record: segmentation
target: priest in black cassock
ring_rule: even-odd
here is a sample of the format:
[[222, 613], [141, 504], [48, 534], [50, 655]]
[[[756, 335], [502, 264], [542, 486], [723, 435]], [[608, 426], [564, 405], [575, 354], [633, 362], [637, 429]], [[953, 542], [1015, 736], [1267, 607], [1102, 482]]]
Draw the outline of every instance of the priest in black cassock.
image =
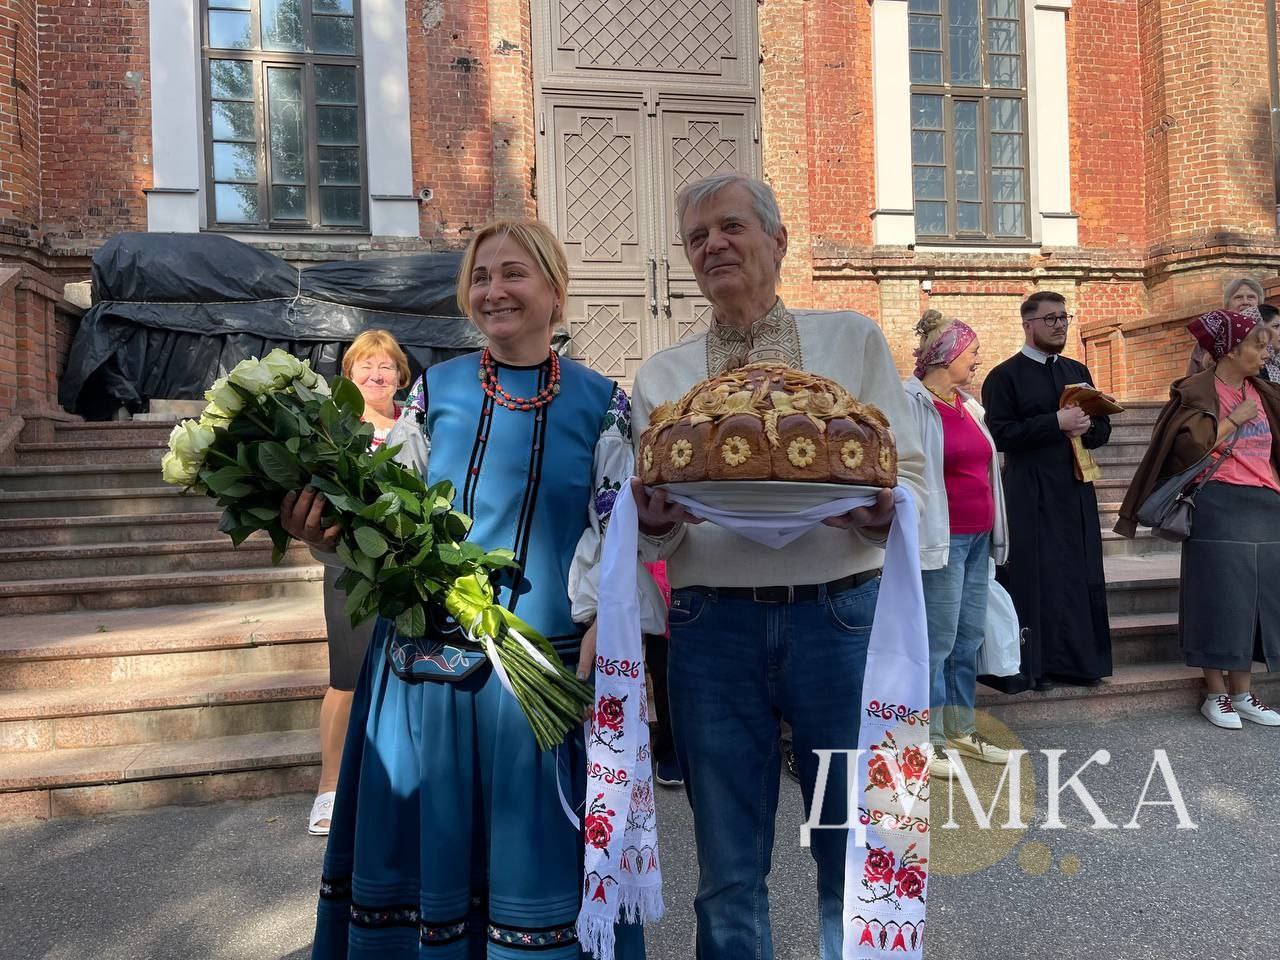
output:
[[1062, 295], [1041, 290], [1020, 305], [1026, 342], [1021, 351], [993, 368], [981, 390], [988, 428], [1005, 459], [1003, 474], [1010, 540], [1009, 560], [997, 577], [1012, 597], [1024, 634], [1020, 675], [1002, 678], [984, 677], [982, 681], [1007, 693], [1049, 689], [1056, 684], [1092, 686], [1113, 673], [1099, 519], [1094, 485], [1076, 479], [1071, 439], [1080, 436], [1086, 449], [1096, 449], [1108, 441], [1111, 429], [1108, 417], [1090, 417], [1074, 405], [1059, 410], [1059, 400], [1066, 385], [1093, 382], [1086, 365], [1062, 355], [1071, 318]]

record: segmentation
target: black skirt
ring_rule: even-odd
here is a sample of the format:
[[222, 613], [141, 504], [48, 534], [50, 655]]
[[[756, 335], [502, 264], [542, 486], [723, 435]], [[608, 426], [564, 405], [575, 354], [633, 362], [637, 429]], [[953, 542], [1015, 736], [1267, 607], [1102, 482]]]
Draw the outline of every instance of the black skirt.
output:
[[377, 618], [373, 617], [353, 629], [345, 612], [346, 594], [336, 586], [336, 580], [343, 573], [344, 567], [326, 565], [323, 597], [328, 639], [328, 651], [330, 686], [336, 690], [351, 691], [355, 689], [368, 645], [370, 641]]
[[1250, 670], [1254, 661], [1266, 663], [1268, 671], [1280, 670], [1280, 494], [1269, 489], [1210, 481], [1197, 495], [1191, 535], [1182, 546], [1179, 633], [1187, 666], [1226, 670]]

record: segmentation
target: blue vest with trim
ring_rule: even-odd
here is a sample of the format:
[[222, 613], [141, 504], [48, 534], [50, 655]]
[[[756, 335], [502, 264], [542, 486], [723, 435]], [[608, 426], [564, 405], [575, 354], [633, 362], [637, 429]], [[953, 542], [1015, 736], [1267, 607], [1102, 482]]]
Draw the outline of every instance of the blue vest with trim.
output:
[[[561, 359], [561, 392], [541, 411], [513, 411], [488, 400], [479, 382], [479, 353], [473, 353], [429, 367], [425, 380], [426, 412], [425, 431], [430, 439], [427, 483], [448, 479], [456, 487], [454, 506], [475, 520], [467, 539], [487, 549], [512, 549], [521, 565], [520, 574], [503, 577], [499, 601], [549, 638], [563, 638], [575, 649], [580, 628], [572, 621], [568, 587], [569, 568], [580, 537], [589, 524], [589, 505], [594, 494], [593, 456], [615, 383], [571, 359]], [[535, 368], [497, 367], [501, 388], [514, 397], [533, 397], [549, 380], [549, 367], [545, 364]]]

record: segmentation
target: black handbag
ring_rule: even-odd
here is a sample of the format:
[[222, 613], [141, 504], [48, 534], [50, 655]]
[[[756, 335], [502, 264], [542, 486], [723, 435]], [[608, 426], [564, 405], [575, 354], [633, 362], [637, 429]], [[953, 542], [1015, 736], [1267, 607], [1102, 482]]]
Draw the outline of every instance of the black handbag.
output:
[[1142, 525], [1150, 527], [1155, 536], [1171, 542], [1183, 542], [1190, 536], [1196, 495], [1211, 478], [1224, 461], [1230, 456], [1236, 441], [1238, 430], [1232, 434], [1231, 441], [1201, 480], [1187, 487], [1212, 457], [1212, 449], [1191, 467], [1166, 480], [1151, 493], [1138, 509], [1137, 520]]

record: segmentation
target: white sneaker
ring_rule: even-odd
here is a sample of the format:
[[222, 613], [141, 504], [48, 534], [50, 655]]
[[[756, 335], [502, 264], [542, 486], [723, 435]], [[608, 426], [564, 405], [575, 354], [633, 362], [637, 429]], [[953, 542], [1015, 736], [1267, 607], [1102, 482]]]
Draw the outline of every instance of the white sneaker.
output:
[[935, 751], [933, 755], [929, 768], [930, 778], [951, 779], [956, 775], [952, 764], [950, 760], [945, 754], [940, 751]]
[[1224, 694], [1215, 696], [1207, 696], [1201, 707], [1201, 712], [1210, 722], [1219, 727], [1227, 729], [1242, 729], [1242, 722], [1230, 696]]
[[1264, 726], [1280, 726], [1280, 713], [1270, 708], [1260, 701], [1250, 692], [1233, 695], [1231, 699], [1235, 711], [1241, 717]]
[[957, 752], [983, 762], [1002, 765], [1007, 763], [1009, 756], [1009, 752], [987, 740], [976, 732], [960, 737], [951, 738], [949, 743]]

